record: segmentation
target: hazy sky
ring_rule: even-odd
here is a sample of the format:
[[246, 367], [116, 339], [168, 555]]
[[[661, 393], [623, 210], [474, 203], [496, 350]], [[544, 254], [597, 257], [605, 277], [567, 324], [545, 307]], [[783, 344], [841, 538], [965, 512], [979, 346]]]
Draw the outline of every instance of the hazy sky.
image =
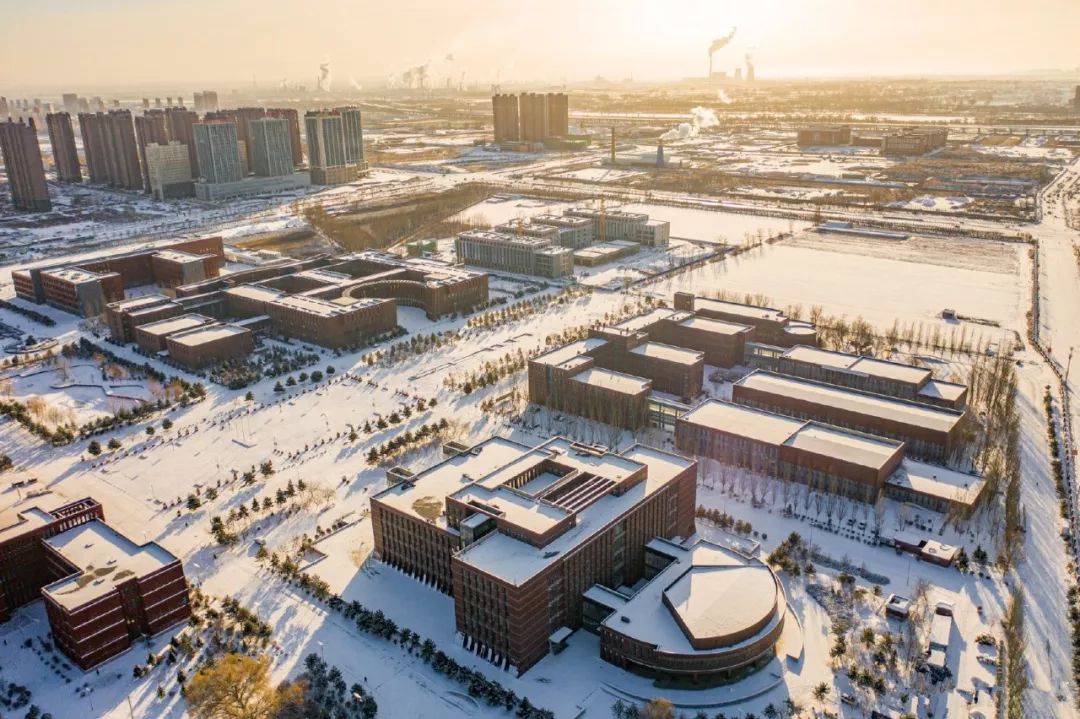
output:
[[313, 83], [320, 61], [329, 56], [335, 84], [372, 81], [427, 62], [434, 77], [513, 81], [573, 81], [603, 75], [610, 78], [661, 79], [705, 74], [707, 44], [736, 25], [736, 39], [716, 57], [717, 68], [731, 69], [751, 50], [760, 76], [999, 73], [1033, 68], [1080, 68], [1080, 0], [744, 0], [738, 3], [719, 0], [157, 0], [0, 0], [0, 89], [68, 87], [77, 91], [91, 85], [247, 81]]

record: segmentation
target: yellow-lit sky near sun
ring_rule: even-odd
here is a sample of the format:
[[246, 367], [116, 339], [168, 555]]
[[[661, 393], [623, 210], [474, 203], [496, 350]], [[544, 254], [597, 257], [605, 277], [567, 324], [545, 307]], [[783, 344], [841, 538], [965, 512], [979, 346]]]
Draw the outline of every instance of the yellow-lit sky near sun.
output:
[[711, 40], [737, 28], [733, 42], [716, 56], [716, 68], [731, 70], [751, 51], [761, 77], [846, 76], [893, 74], [994, 74], [1048, 68], [1080, 68], [1080, 0], [746, 0], [738, 3], [725, 0], [283, 0], [0, 0], [0, 88], [250, 81], [312, 84], [320, 62], [329, 57], [335, 82], [371, 82], [428, 62], [432, 75], [490, 82], [571, 82], [601, 75], [611, 79], [657, 80], [702, 75], [707, 67], [706, 49]]

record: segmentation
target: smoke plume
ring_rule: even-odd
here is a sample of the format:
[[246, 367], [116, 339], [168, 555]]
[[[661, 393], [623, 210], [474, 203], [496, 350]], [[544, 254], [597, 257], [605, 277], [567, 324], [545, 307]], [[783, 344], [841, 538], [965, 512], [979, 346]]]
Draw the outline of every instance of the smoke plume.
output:
[[690, 112], [691, 118], [690, 122], [681, 123], [676, 127], [660, 135], [660, 140], [683, 140], [695, 137], [704, 129], [719, 126], [719, 121], [714, 111], [710, 109], [698, 106], [693, 108]]
[[709, 47], [709, 51], [710, 55], [726, 46], [734, 37], [736, 29], [733, 27], [729, 34], [723, 37], [715, 39]]

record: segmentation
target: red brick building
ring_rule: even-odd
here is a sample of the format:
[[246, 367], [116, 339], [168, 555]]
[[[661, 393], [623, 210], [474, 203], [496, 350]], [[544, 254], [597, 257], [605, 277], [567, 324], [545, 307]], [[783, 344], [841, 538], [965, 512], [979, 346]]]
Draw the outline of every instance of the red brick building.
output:
[[696, 316], [751, 326], [755, 329], [752, 341], [782, 347], [800, 345], [817, 346], [817, 336], [816, 329], [811, 323], [790, 319], [782, 310], [721, 300], [699, 297], [695, 297], [692, 293], [676, 292], [674, 298], [675, 309], [693, 313]]
[[434, 585], [454, 596], [456, 626], [471, 647], [485, 649], [496, 663], [524, 672], [549, 652], [553, 639], [582, 626], [583, 593], [598, 582], [610, 586], [631, 585], [645, 575], [645, 544], [654, 537], [688, 537], [695, 532], [696, 464], [693, 460], [639, 445], [619, 454], [557, 438], [531, 448], [500, 438], [493, 438], [420, 473], [395, 472], [390, 487], [371, 499], [371, 514], [377, 557]]
[[791, 377], [757, 369], [733, 385], [732, 399], [735, 403], [801, 419], [813, 420], [874, 435], [904, 441], [912, 455], [935, 461], [947, 461], [960, 446], [963, 412], [921, 404], [823, 383]]
[[[37, 266], [13, 271], [12, 278], [17, 297], [39, 304], [47, 303], [75, 314], [93, 316], [104, 313], [106, 304], [124, 300], [124, 289], [152, 284], [159, 281], [155, 271], [160, 271], [165, 281], [172, 281], [188, 272], [190, 276], [216, 277], [224, 260], [223, 242], [220, 236], [183, 241], [146, 249], [93, 258], [80, 262]], [[154, 261], [156, 254], [162, 254], [163, 260]], [[182, 258], [174, 261], [167, 258]]]
[[83, 669], [89, 669], [126, 650], [139, 637], [156, 635], [190, 617], [187, 583], [179, 559], [155, 543], [137, 545], [108, 526], [100, 504], [89, 498], [70, 504], [49, 509], [31, 505], [0, 520], [0, 620], [7, 619], [11, 610], [43, 596], [56, 645]]

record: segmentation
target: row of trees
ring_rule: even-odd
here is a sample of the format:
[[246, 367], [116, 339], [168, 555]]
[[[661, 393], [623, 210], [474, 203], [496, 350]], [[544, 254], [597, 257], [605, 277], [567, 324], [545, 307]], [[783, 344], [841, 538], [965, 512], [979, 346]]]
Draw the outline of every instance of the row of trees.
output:
[[435, 440], [441, 439], [450, 426], [448, 419], [444, 417], [440, 421], [421, 425], [414, 431], [407, 430], [395, 436], [386, 442], [371, 447], [367, 455], [367, 460], [370, 465], [375, 465], [384, 460], [388, 459]]
[[416, 656], [438, 673], [462, 685], [472, 697], [483, 700], [491, 706], [502, 706], [520, 719], [553, 719], [554, 715], [548, 710], [534, 707], [526, 696], [519, 697], [513, 690], [504, 687], [497, 681], [486, 677], [483, 673], [461, 664], [438, 648], [434, 642], [407, 628], [400, 627], [380, 610], [372, 611], [357, 601], [346, 602], [339, 596], [331, 592], [323, 579], [301, 571], [291, 559], [278, 557], [277, 553], [271, 553], [268, 558], [269, 568], [287, 581], [295, 584], [328, 607], [354, 623], [357, 629], [365, 633], [397, 644], [410, 654]]

